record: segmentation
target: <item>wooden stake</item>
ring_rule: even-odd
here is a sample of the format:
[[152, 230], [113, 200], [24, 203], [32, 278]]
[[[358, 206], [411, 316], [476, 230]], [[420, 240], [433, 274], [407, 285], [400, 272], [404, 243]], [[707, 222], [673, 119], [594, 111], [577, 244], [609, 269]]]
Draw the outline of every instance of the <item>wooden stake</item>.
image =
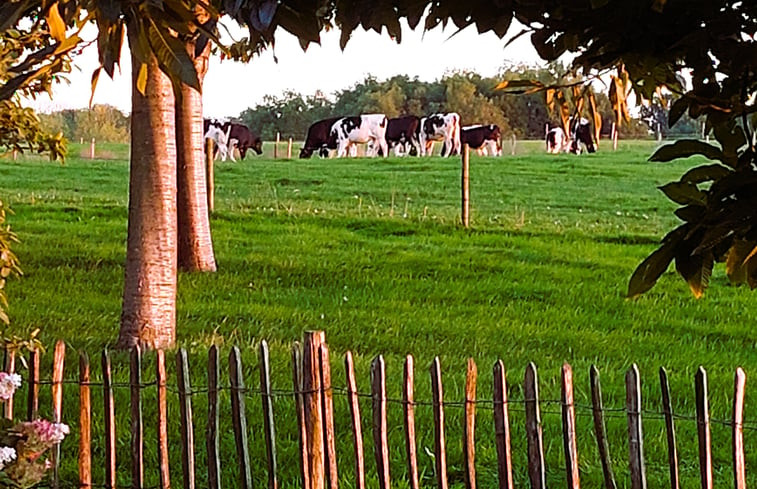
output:
[[[4, 371], [9, 374], [15, 373], [15, 351], [6, 349], [5, 351], [4, 366]], [[5, 400], [4, 405], [4, 415], [5, 419], [13, 420], [14, 414], [14, 408], [13, 395], [11, 392], [11, 396]]]
[[612, 467], [606, 430], [599, 372], [596, 366], [592, 365], [590, 369], [590, 378], [592, 401], [592, 405], [594, 428], [603, 474], [605, 489], [618, 489]]
[[170, 482], [168, 436], [167, 385], [167, 377], [165, 361], [165, 354], [163, 350], [157, 350], [156, 355], [156, 372], [158, 415], [157, 429], [158, 435], [158, 458], [160, 487], [163, 489], [170, 489]]
[[568, 489], [580, 489], [580, 478], [578, 464], [578, 457], [576, 437], [575, 411], [573, 391], [573, 375], [571, 366], [565, 362], [562, 368], [562, 381], [561, 394], [562, 414], [563, 436], [567, 483]]
[[292, 349], [293, 383], [294, 389], [295, 404], [297, 416], [300, 454], [302, 485], [302, 489], [310, 489], [310, 477], [308, 455], [308, 451], [307, 430], [305, 420], [304, 396], [303, 391], [303, 355], [301, 346], [298, 342], [294, 342]]
[[386, 400], [385, 367], [383, 356], [379, 355], [372, 363], [371, 368], [372, 403], [373, 409], [373, 425], [374, 453], [376, 462], [378, 479], [378, 485], [379, 489], [390, 489], [389, 449], [388, 444], [387, 407]]
[[293, 139], [290, 137], [288, 141], [287, 152], [287, 159], [291, 159], [292, 157], [292, 151], [293, 143]]
[[[65, 344], [62, 340], [58, 340], [55, 345], [54, 354], [52, 385], [52, 401], [53, 421], [59, 424], [62, 420], [63, 388], [63, 383], [65, 355]], [[60, 483], [59, 478], [60, 456], [60, 444], [56, 444], [52, 450], [52, 462], [53, 466], [52, 489], [58, 489]]]
[[220, 365], [218, 348], [215, 344], [209, 348], [208, 357], [207, 375], [208, 381], [208, 413], [206, 437], [208, 484], [208, 489], [221, 489], [220, 478], [221, 467], [220, 462], [219, 435], [219, 383]]
[[699, 453], [701, 484], [702, 489], [712, 489], [713, 485], [711, 444], [707, 384], [707, 375], [705, 369], [700, 366], [695, 375], [696, 407], [697, 426], [698, 430]]
[[130, 390], [131, 436], [132, 488], [141, 489], [144, 485], [143, 431], [142, 405], [141, 398], [141, 351], [139, 345], [133, 347], [130, 353]]
[[408, 476], [410, 489], [419, 489], [419, 481], [417, 455], [416, 443], [414, 409], [414, 360], [412, 355], [407, 355], [404, 366], [403, 383], [403, 391], [402, 395], [405, 433], [405, 441], [407, 460]]
[[205, 143], [206, 178], [208, 210], [212, 213], [214, 210], [214, 196], [215, 192], [214, 183], [214, 160], [213, 156], [214, 152], [214, 140], [211, 138], [206, 138]]
[[640, 377], [637, 365], [633, 364], [626, 374], [626, 405], [628, 422], [629, 444], [629, 466], [631, 481], [631, 489], [646, 489], [647, 487], [643, 449], [643, 435], [641, 417], [641, 398]]
[[462, 166], [461, 189], [462, 196], [461, 197], [461, 217], [462, 225], [466, 228], [468, 228], [470, 224], [470, 201], [469, 178], [469, 164], [470, 152], [468, 144], [464, 144], [462, 154]]
[[734, 489], [746, 489], [746, 476], [744, 446], [743, 435], [743, 420], [745, 389], [746, 375], [742, 368], [738, 367], [735, 374], [732, 431], [732, 436], [734, 480]]
[[90, 148], [90, 159], [94, 159], [95, 157], [95, 138], [93, 138], [91, 139]]
[[328, 349], [328, 345], [324, 342], [320, 347], [321, 384], [322, 394], [323, 426], [324, 432], [323, 434], [325, 446], [325, 461], [327, 486], [331, 489], [337, 489], [338, 485], [338, 475], [335, 442], [335, 435], [333, 405], [333, 390], [331, 381], [330, 362]]
[[89, 359], [86, 353], [79, 351], [79, 390], [80, 412], [79, 427], [80, 425], [79, 450], [78, 460], [79, 478], [79, 485], [80, 489], [86, 489], [92, 487], [92, 468], [91, 445], [91, 407], [90, 384], [90, 370]]
[[278, 149], [280, 141], [280, 134], [278, 131], [276, 134], [276, 138], [274, 147], [274, 151], [273, 158], [276, 159], [278, 158]]
[[260, 344], [259, 350], [260, 364], [260, 377], [261, 399], [264, 421], [264, 429], [268, 470], [268, 489], [278, 489], [277, 464], [276, 444], [271, 382], [270, 375], [269, 352], [267, 343], [264, 339]]
[[192, 393], [187, 353], [184, 348], [180, 348], [177, 352], [177, 384], [179, 395], [181, 445], [183, 480], [183, 487], [186, 489], [195, 489], [195, 472], [194, 439], [193, 420], [191, 399]]
[[235, 438], [239, 468], [239, 487], [242, 489], [252, 489], [252, 481], [248, 445], [248, 440], [246, 416], [245, 395], [245, 388], [241, 358], [241, 353], [238, 347], [234, 346], [231, 351], [229, 357], [229, 372], [231, 392], [232, 420]]
[[531, 489], [545, 489], [545, 471], [542, 428], [540, 415], [537, 371], [534, 362], [528, 364], [525, 372], [524, 387], [526, 422], [526, 428], [528, 451], [528, 472], [531, 485]]
[[467, 489], [476, 489], [475, 448], [475, 429], [476, 407], [476, 399], [477, 367], [474, 360], [470, 357], [467, 363], [467, 367], [465, 389], [465, 412], [463, 428], [463, 459], [465, 483]]
[[40, 367], [39, 362], [39, 352], [36, 350], [31, 350], [29, 356], [29, 375], [27, 399], [27, 418], [29, 421], [36, 419], [38, 410], [39, 388], [39, 371]]
[[110, 356], [108, 351], [104, 349], [101, 359], [103, 382], [104, 419], [105, 430], [105, 488], [112, 489], [116, 487], [116, 437], [115, 414], [113, 389], [112, 385], [111, 362]]
[[678, 466], [678, 459], [671, 399], [668, 379], [666, 370], [661, 367], [659, 371], [659, 375], [661, 388], [662, 406], [666, 427], [666, 436], [668, 451], [668, 458], [671, 489], [680, 489]]
[[309, 331], [304, 333], [303, 372], [304, 414], [306, 431], [308, 466], [310, 481], [310, 489], [325, 489], [325, 446], [323, 436], [322, 401], [321, 402], [320, 347], [325, 341], [325, 334], [321, 331]]
[[441, 373], [440, 361], [439, 357], [435, 357], [431, 365], [431, 381], [433, 405], [435, 445], [434, 447], [436, 476], [437, 482], [437, 489], [448, 489], [446, 454], [445, 425], [444, 416], [443, 393], [443, 387]]
[[364, 453], [359, 402], [354, 369], [353, 354], [349, 351], [345, 355], [345, 365], [347, 389], [347, 395], [351, 418], [351, 423], [353, 438], [354, 455], [355, 465], [355, 485], [356, 489], [365, 489], [365, 480]]
[[507, 390], [506, 375], [503, 361], [499, 360], [494, 364], [493, 371], [493, 400], [494, 422], [498, 465], [499, 489], [513, 489], [512, 463], [510, 437], [509, 418], [509, 411], [507, 402]]

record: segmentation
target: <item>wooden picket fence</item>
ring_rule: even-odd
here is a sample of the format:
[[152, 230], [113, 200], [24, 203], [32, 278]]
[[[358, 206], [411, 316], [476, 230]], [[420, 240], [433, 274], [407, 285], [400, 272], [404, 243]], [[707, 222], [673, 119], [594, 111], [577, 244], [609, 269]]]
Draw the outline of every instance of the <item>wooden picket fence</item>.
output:
[[[302, 344], [295, 343], [292, 352], [293, 395], [298, 427], [300, 481], [294, 481], [304, 489], [337, 489], [339, 480], [335, 438], [333, 398], [335, 391], [347, 395], [354, 452], [354, 486], [358, 489], [366, 488], [365, 453], [359, 397], [371, 397], [373, 449], [380, 489], [390, 489], [386, 378], [384, 358], [380, 355], [371, 363], [371, 394], [358, 392], [352, 353], [345, 353], [346, 390], [332, 387], [328, 344], [322, 331], [306, 332]], [[236, 346], [229, 353], [228, 388], [221, 385], [218, 347], [209, 348], [207, 378], [207, 423], [205, 427], [207, 458], [207, 486], [211, 489], [221, 488], [221, 455], [219, 451], [219, 390], [229, 390], [238, 475], [238, 488], [250, 489], [263, 483], [252, 479], [245, 400], [251, 392], [259, 393], [262, 405], [268, 489], [279, 489], [277, 453], [268, 346], [263, 340], [259, 348], [260, 391], [245, 388], [240, 351]], [[79, 352], [79, 369], [78, 476], [77, 484], [61, 482], [59, 476], [60, 452], [53, 453], [52, 487], [70, 486], [115, 488], [117, 484], [114, 385], [109, 351], [101, 352], [102, 383], [90, 382], [90, 363], [86, 353]], [[477, 405], [485, 402], [493, 409], [499, 489], [514, 489], [506, 374], [501, 360], [493, 367], [493, 399], [476, 399], [477, 367], [471, 358], [466, 368], [463, 435], [463, 467], [466, 489], [477, 488], [475, 434]], [[157, 388], [157, 439], [151, 442], [157, 445], [160, 488], [170, 488], [166, 361], [164, 352], [156, 351], [156, 382], [145, 384], [142, 380], [142, 356], [138, 347], [130, 352], [130, 446], [131, 488], [145, 489], [144, 453], [145, 447], [142, 393], [145, 388]], [[546, 489], [544, 447], [536, 366], [532, 363], [527, 366], [523, 385], [528, 472], [531, 489]], [[196, 468], [192, 402], [193, 390], [190, 384], [188, 359], [185, 349], [177, 350], [176, 388], [180, 409], [181, 455], [183, 488], [194, 489]], [[639, 368], [633, 365], [625, 375], [630, 481], [630, 489], [646, 489]], [[62, 421], [65, 345], [61, 340], [55, 345], [51, 380], [40, 380], [39, 354], [32, 352], [28, 360], [26, 417], [38, 417], [40, 385], [51, 385], [53, 420]], [[580, 489], [572, 368], [564, 363], [561, 378], [561, 411], [564, 457], [568, 489]], [[420, 488], [416, 441], [415, 407], [422, 403], [414, 399], [414, 358], [408, 355], [404, 364], [402, 399], [407, 485], [412, 489]], [[445, 425], [445, 407], [455, 403], [445, 402], [440, 362], [437, 356], [430, 367], [434, 429], [434, 455], [436, 487], [448, 489]], [[706, 373], [701, 367], [696, 373], [696, 416], [702, 489], [713, 488], [713, 475]], [[731, 427], [734, 482], [735, 489], [746, 489], [743, 429], [745, 374], [740, 367], [736, 369]], [[598, 369], [592, 367], [590, 373], [593, 425], [606, 489], [617, 489], [610, 456]], [[102, 387], [103, 399], [105, 481], [101, 484], [92, 481], [92, 417], [91, 388]], [[671, 489], [679, 489], [678, 462], [671, 397], [666, 372], [660, 368], [663, 414], [666, 430]], [[6, 351], [5, 371], [16, 371], [16, 355]], [[13, 398], [5, 404], [5, 418], [14, 418]]]

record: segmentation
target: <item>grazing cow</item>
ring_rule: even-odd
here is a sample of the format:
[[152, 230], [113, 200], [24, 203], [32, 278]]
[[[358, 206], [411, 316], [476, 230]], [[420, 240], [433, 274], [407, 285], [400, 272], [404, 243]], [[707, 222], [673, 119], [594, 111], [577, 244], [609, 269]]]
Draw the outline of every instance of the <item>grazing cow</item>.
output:
[[409, 153], [411, 148], [415, 148], [416, 154], [420, 154], [420, 144], [418, 140], [418, 127], [421, 120], [416, 116], [410, 115], [396, 118], [392, 118], [388, 120], [386, 132], [386, 141], [389, 147], [393, 147], [396, 156]]
[[438, 113], [430, 115], [421, 119], [418, 130], [418, 138], [420, 145], [421, 151], [420, 155], [431, 155], [433, 143], [435, 141], [444, 141], [441, 156], [448, 156], [460, 153], [461, 144], [460, 139], [460, 115], [454, 112], [450, 113]]
[[477, 125], [462, 127], [460, 135], [461, 144], [468, 144], [469, 148], [477, 150], [480, 155], [486, 153], [495, 156], [501, 156], [501, 146], [500, 142], [501, 134], [499, 127], [493, 124], [487, 125]]
[[304, 146], [301, 149], [299, 158], [310, 158], [315, 151], [318, 151], [320, 156], [325, 157], [329, 156], [329, 149], [336, 149], [336, 138], [331, 138], [331, 129], [335, 122], [341, 119], [341, 117], [335, 117], [318, 121], [314, 123], [309, 127]]
[[546, 144], [547, 152], [551, 154], [557, 154], [568, 150], [570, 146], [570, 142], [562, 128], [558, 127], [553, 128], [548, 130], [546, 134]]
[[241, 159], [244, 159], [248, 149], [252, 149], [258, 155], [262, 154], [262, 139], [251, 131], [246, 125], [231, 122], [225, 127], [228, 143], [228, 152], [233, 162], [234, 160], [233, 154], [235, 146], [239, 150]]
[[596, 152], [596, 149], [594, 139], [589, 121], [584, 118], [572, 118], [570, 122], [571, 138], [570, 151], [576, 154], [580, 154], [582, 150], [581, 147], [582, 144], [586, 146], [586, 150], [590, 153]]
[[224, 123], [214, 119], [203, 119], [203, 127], [204, 139], [213, 139], [215, 144], [214, 147], [214, 158], [220, 152], [222, 160], [225, 160], [227, 156], [228, 146], [228, 141], [226, 133], [224, 129]]
[[383, 114], [365, 114], [358, 116], [344, 117], [336, 121], [333, 125], [330, 132], [331, 138], [335, 138], [337, 149], [337, 156], [342, 157], [352, 155], [351, 149], [354, 145], [368, 143], [368, 149], [365, 156], [376, 156], [380, 150], [382, 155], [388, 155], [388, 146], [386, 140], [386, 133], [388, 121], [387, 117]]

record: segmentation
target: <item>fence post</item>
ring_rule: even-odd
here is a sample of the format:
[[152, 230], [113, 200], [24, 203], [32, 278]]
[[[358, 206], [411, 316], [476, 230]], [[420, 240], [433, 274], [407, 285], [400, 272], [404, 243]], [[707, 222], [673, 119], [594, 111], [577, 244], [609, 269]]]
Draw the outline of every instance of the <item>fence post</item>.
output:
[[595, 365], [591, 365], [590, 370], [590, 378], [593, 419], [595, 435], [597, 442], [600, 459], [602, 467], [605, 489], [618, 489], [613, 472], [604, 418], [604, 411], [602, 397], [599, 371]]
[[278, 489], [275, 430], [272, 398], [270, 372], [269, 351], [267, 343], [264, 339], [259, 345], [261, 398], [264, 421], [264, 430], [268, 470], [268, 489]]
[[92, 484], [91, 453], [91, 407], [90, 384], [90, 369], [89, 358], [85, 352], [79, 351], [79, 387], [80, 415], [79, 420], [80, 430], [78, 464], [79, 474], [79, 487], [82, 489], [90, 488]]
[[157, 425], [158, 443], [158, 454], [159, 472], [160, 488], [165, 489], [170, 488], [170, 475], [169, 466], [168, 443], [167, 378], [165, 359], [165, 354], [163, 350], [157, 350], [156, 355], [156, 372], [158, 415]]
[[499, 489], [513, 489], [512, 464], [509, 421], [509, 408], [508, 410], [506, 375], [503, 361], [499, 360], [494, 364], [493, 371], [493, 403], [496, 451], [497, 449]]
[[218, 408], [219, 400], [219, 385], [220, 363], [217, 345], [212, 345], [208, 352], [208, 364], [207, 368], [208, 388], [208, 406], [206, 438], [206, 446], [208, 463], [208, 489], [220, 489], [220, 470], [221, 472], [219, 453], [219, 412]]
[[280, 141], [280, 132], [277, 132], [276, 134], [276, 138], [274, 147], [274, 151], [273, 158], [276, 159], [278, 158], [278, 149]]
[[37, 349], [30, 351], [29, 358], [29, 381], [27, 397], [27, 419], [30, 421], [36, 418], [38, 410], [39, 376], [39, 353]]
[[666, 426], [666, 435], [668, 450], [668, 457], [671, 489], [679, 489], [678, 455], [677, 452], [672, 406], [668, 379], [666, 370], [661, 367], [659, 373], [661, 387], [662, 405]]
[[696, 408], [697, 426], [699, 446], [701, 485], [702, 489], [712, 489], [713, 485], [712, 462], [709, 411], [708, 402], [707, 375], [705, 369], [700, 366], [695, 375]]
[[647, 487], [643, 449], [643, 436], [641, 416], [641, 394], [639, 370], [637, 365], [633, 364], [626, 374], [626, 406], [628, 422], [629, 444], [629, 464], [631, 483], [631, 489], [646, 489]]
[[287, 152], [287, 159], [291, 159], [292, 157], [292, 153], [293, 139], [290, 137], [288, 141]]
[[231, 389], [232, 420], [235, 438], [239, 468], [240, 485], [241, 489], [252, 489], [252, 481], [249, 457], [247, 428], [245, 404], [245, 389], [241, 359], [241, 354], [238, 347], [234, 346], [231, 351], [229, 357], [229, 373]]
[[515, 133], [512, 133], [512, 137], [511, 154], [512, 155], [514, 156], [516, 153], [516, 147], [517, 139]]
[[390, 476], [386, 396], [385, 362], [383, 356], [380, 355], [373, 360], [371, 367], [371, 383], [373, 415], [373, 427], [374, 453], [377, 467], [378, 485], [380, 489], [390, 489]]
[[110, 356], [108, 350], [103, 350], [101, 359], [103, 382], [103, 389], [105, 437], [105, 488], [112, 489], [116, 487], [116, 437], [115, 416], [114, 399], [112, 383], [111, 362]]
[[183, 481], [185, 489], [195, 489], [195, 465], [194, 442], [194, 435], [192, 413], [192, 392], [188, 362], [187, 353], [184, 348], [180, 348], [177, 353], [177, 379], [179, 394], [180, 422], [181, 439], [182, 445], [181, 449], [182, 459]]
[[338, 479], [337, 464], [335, 442], [335, 434], [333, 408], [333, 390], [331, 382], [331, 376], [328, 343], [323, 342], [320, 347], [320, 366], [323, 419], [323, 434], [325, 446], [325, 461], [327, 486], [332, 489], [338, 488]]
[[734, 390], [733, 413], [732, 425], [734, 484], [734, 489], [746, 489], [745, 459], [743, 437], [743, 417], [746, 375], [742, 368], [738, 367], [736, 371], [734, 382]]
[[462, 192], [461, 200], [462, 204], [461, 217], [462, 224], [465, 228], [469, 227], [470, 196], [469, 185], [469, 153], [470, 153], [468, 144], [463, 144], [462, 161], [461, 194]]
[[433, 405], [435, 445], [435, 464], [437, 483], [437, 489], [448, 489], [446, 454], [445, 426], [443, 398], [443, 387], [441, 373], [440, 360], [438, 356], [433, 361], [430, 368]]
[[472, 358], [468, 358], [467, 367], [465, 389], [465, 402], [464, 406], [465, 414], [463, 424], [463, 454], [464, 476], [467, 489], [476, 489], [475, 450], [475, 431], [476, 401], [477, 367], [475, 362]]
[[573, 389], [573, 378], [572, 367], [566, 363], [562, 366], [561, 375], [562, 379], [561, 394], [563, 437], [566, 468], [567, 486], [570, 489], [580, 489], [580, 476], [578, 466], [578, 456], [576, 436], [575, 411]]
[[403, 399], [406, 451], [407, 455], [408, 474], [410, 489], [419, 489], [419, 481], [416, 444], [414, 409], [414, 360], [412, 355], [407, 355], [404, 366]]
[[325, 334], [321, 331], [306, 331], [304, 335], [303, 368], [304, 417], [305, 421], [310, 489], [324, 489], [325, 476], [324, 471], [325, 465], [321, 392], [320, 357], [320, 347], [324, 342]]
[[90, 148], [90, 159], [94, 159], [95, 157], [95, 138], [93, 138], [91, 139]]
[[302, 489], [310, 489], [310, 473], [309, 468], [307, 432], [305, 419], [303, 387], [303, 353], [299, 342], [294, 342], [292, 349], [292, 367], [295, 404], [298, 426], [299, 443], [301, 467]]
[[613, 144], [613, 150], [617, 150], [618, 140], [618, 130], [617, 126], [615, 122], [612, 123], [611, 132], [611, 136]]
[[365, 489], [365, 480], [364, 453], [360, 412], [359, 402], [352, 354], [349, 350], [345, 355], [345, 366], [347, 385], [347, 394], [351, 418], [354, 451], [355, 467], [355, 485], [356, 489]]
[[214, 145], [214, 140], [211, 138], [205, 138], [206, 180], [207, 200], [209, 213], [214, 211], [214, 195], [215, 191], [214, 182], [214, 159], [213, 155], [215, 150]]
[[524, 380], [524, 388], [526, 423], [526, 428], [528, 451], [528, 469], [529, 477], [532, 489], [543, 489], [546, 487], [545, 480], [545, 471], [542, 428], [539, 405], [538, 382], [537, 372], [535, 364], [531, 361], [526, 368]]
[[[54, 354], [52, 392], [52, 401], [53, 421], [59, 424], [62, 420], [63, 386], [63, 380], [65, 356], [65, 344], [62, 340], [58, 340], [55, 345]], [[52, 489], [58, 489], [60, 484], [59, 477], [60, 455], [60, 444], [56, 444], [52, 451], [53, 474]]]
[[143, 436], [143, 427], [141, 393], [141, 351], [139, 345], [133, 347], [130, 353], [130, 389], [131, 435], [132, 477], [132, 488], [141, 489], [144, 484]]

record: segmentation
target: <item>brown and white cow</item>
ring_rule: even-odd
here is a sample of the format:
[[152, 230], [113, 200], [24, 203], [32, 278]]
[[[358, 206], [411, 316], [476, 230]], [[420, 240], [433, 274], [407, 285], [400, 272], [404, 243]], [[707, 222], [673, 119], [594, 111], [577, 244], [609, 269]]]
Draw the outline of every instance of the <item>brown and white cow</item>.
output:
[[435, 141], [443, 141], [441, 156], [448, 156], [460, 153], [461, 146], [460, 137], [460, 115], [454, 112], [448, 113], [436, 113], [423, 118], [420, 121], [418, 135], [421, 151], [420, 155], [431, 155], [434, 140]]
[[487, 154], [493, 156], [500, 156], [502, 152], [500, 143], [501, 133], [500, 128], [494, 124], [486, 125], [472, 125], [461, 128], [461, 144], [468, 144], [469, 148], [477, 150], [479, 155]]
[[320, 156], [327, 157], [330, 149], [336, 149], [336, 136], [332, 140], [331, 129], [335, 122], [343, 118], [341, 117], [335, 117], [317, 121], [309, 127], [304, 146], [300, 150], [300, 158], [310, 158], [315, 151], [318, 151]]
[[393, 148], [396, 156], [409, 153], [412, 147], [416, 150], [416, 154], [420, 154], [421, 150], [418, 138], [418, 127], [420, 123], [420, 117], [411, 115], [389, 119], [386, 132], [386, 140], [389, 147]]
[[596, 152], [596, 148], [593, 134], [592, 133], [590, 122], [584, 118], [571, 118], [570, 124], [571, 136], [570, 152], [577, 154], [580, 154], [582, 150], [581, 145], [583, 144], [586, 148], [587, 152], [592, 153]]
[[388, 120], [384, 114], [365, 114], [358, 116], [344, 117], [336, 121], [332, 126], [330, 136], [336, 140], [337, 157], [343, 157], [354, 154], [350, 151], [355, 144], [368, 144], [368, 150], [365, 156], [377, 156], [379, 151], [384, 155], [388, 155], [388, 146], [386, 140], [386, 135]]
[[226, 128], [226, 133], [228, 144], [228, 153], [232, 161], [235, 161], [233, 156], [235, 148], [239, 150], [241, 160], [245, 158], [247, 150], [251, 149], [259, 155], [262, 154], [262, 139], [251, 131], [246, 125], [233, 122], [229, 122]]

